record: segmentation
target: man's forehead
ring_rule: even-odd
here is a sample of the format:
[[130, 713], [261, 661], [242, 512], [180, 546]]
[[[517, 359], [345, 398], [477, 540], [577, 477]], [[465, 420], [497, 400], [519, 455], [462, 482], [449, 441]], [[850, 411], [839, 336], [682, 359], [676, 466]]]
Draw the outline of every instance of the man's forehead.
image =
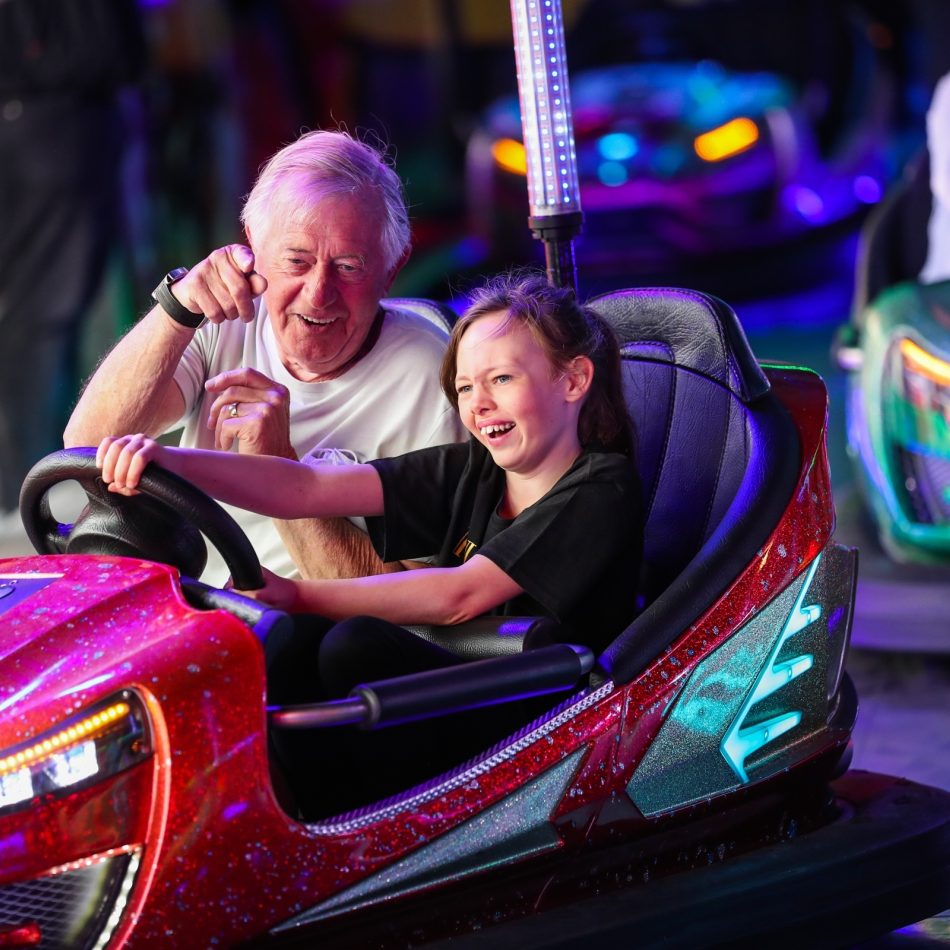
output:
[[273, 243], [289, 250], [305, 250], [317, 242], [329, 242], [335, 245], [350, 246], [363, 254], [378, 251], [385, 222], [385, 208], [380, 197], [375, 192], [364, 190], [323, 196], [305, 192], [293, 194], [290, 190], [282, 195], [284, 205], [293, 197], [293, 204], [274, 216], [270, 230]]
[[314, 215], [311, 219], [273, 230], [271, 243], [281, 252], [289, 253], [329, 255], [333, 257], [357, 257], [365, 261], [377, 258], [381, 253], [381, 243], [378, 229], [373, 227], [371, 221], [346, 222], [325, 213], [325, 215]]

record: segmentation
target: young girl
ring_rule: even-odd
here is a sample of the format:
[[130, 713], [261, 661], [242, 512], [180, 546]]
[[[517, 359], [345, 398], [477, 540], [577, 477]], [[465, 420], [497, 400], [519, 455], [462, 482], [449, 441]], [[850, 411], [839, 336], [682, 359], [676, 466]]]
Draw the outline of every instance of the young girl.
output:
[[561, 623], [567, 639], [600, 650], [632, 619], [642, 533], [638, 487], [632, 464], [629, 422], [622, 394], [619, 354], [611, 332], [595, 314], [577, 305], [571, 291], [549, 286], [542, 277], [506, 276], [488, 283], [456, 323], [442, 364], [441, 384], [471, 435], [469, 441], [350, 466], [301, 463], [278, 458], [165, 447], [139, 434], [103, 440], [96, 457], [104, 479], [115, 492], [133, 494], [146, 463], [154, 461], [226, 502], [279, 518], [365, 515], [372, 543], [386, 562], [436, 556], [434, 567], [369, 577], [338, 580], [289, 580], [268, 573], [264, 589], [246, 593], [282, 609], [327, 617], [327, 626], [267, 646], [270, 701], [289, 703], [343, 696], [357, 683], [463, 662], [398, 625], [416, 623], [455, 624], [485, 613], [550, 616]]

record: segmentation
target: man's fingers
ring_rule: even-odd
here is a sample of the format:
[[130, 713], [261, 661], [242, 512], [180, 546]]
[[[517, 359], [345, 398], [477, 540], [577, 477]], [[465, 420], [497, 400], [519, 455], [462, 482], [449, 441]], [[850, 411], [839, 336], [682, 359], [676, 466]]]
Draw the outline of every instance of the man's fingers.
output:
[[264, 373], [249, 367], [242, 367], [236, 369], [224, 371], [208, 379], [205, 383], [205, 390], [211, 392], [220, 392], [230, 386], [240, 386], [252, 389], [262, 389], [280, 386]]
[[244, 245], [234, 244], [213, 250], [206, 258], [197, 264], [175, 285], [174, 294], [184, 306], [193, 311], [202, 313], [211, 323], [220, 323], [228, 320], [239, 319], [247, 323], [255, 316], [254, 300], [266, 287], [266, 282], [258, 275], [254, 275], [254, 256], [251, 250]]
[[252, 295], [256, 298], [263, 294], [267, 290], [268, 283], [265, 277], [259, 273], [255, 271], [248, 275], [248, 282]]
[[254, 255], [250, 248], [242, 244], [233, 244], [226, 247], [225, 249], [237, 269], [245, 275], [250, 274], [254, 268]]
[[289, 392], [285, 386], [277, 383], [258, 371], [243, 368], [222, 373], [205, 382], [206, 391], [217, 394], [210, 407], [206, 424], [209, 429], [218, 429], [221, 423], [233, 419], [238, 415], [250, 415], [267, 406], [284, 413], [289, 402]]

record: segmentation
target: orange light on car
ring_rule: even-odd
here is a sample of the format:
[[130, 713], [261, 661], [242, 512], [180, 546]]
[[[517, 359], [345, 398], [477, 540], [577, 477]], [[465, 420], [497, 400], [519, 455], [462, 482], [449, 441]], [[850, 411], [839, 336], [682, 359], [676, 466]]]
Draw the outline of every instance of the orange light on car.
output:
[[34, 921], [0, 927], [0, 948], [14, 948], [39, 947], [42, 940], [42, 933], [39, 925]]
[[740, 153], [753, 146], [760, 137], [758, 127], [754, 121], [746, 117], [739, 117], [700, 135], [694, 139], [694, 148], [698, 156], [706, 161], [713, 162], [722, 160]]
[[521, 175], [527, 175], [527, 161], [525, 148], [522, 143], [510, 138], [502, 138], [493, 143], [491, 149], [492, 156], [497, 165], [509, 172]]
[[900, 353], [908, 367], [939, 384], [950, 385], [950, 365], [945, 361], [929, 353], [911, 340], [904, 337], [900, 343]]
[[55, 734], [4, 758], [0, 758], [0, 776], [21, 769], [98, 733], [130, 713], [130, 706], [124, 702], [117, 702], [75, 723]]

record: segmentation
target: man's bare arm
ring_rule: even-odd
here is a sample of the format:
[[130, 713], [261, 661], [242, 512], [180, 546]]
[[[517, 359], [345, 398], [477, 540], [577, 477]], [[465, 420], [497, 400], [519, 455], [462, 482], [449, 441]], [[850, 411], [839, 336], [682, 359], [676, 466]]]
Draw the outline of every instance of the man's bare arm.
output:
[[305, 579], [353, 578], [399, 571], [410, 565], [404, 565], [400, 562], [383, 562], [377, 554], [368, 536], [345, 518], [328, 519], [299, 519], [288, 521], [275, 519], [274, 523], [292, 559]]
[[172, 376], [194, 332], [172, 321], [157, 305], [123, 337], [103, 360], [86, 386], [64, 432], [64, 446], [96, 446], [106, 435], [135, 431], [158, 435], [180, 418], [184, 408], [184, 400]]
[[[64, 441], [65, 446], [96, 445], [104, 436], [137, 431], [157, 436], [174, 423], [184, 412], [184, 400], [172, 376], [196, 330], [178, 323], [159, 306], [154, 306], [119, 342], [102, 362], [87, 385], [66, 427]], [[253, 271], [254, 257], [250, 249], [241, 245], [228, 245], [211, 253], [174, 284], [172, 294], [186, 309], [216, 323], [238, 319], [248, 323], [254, 316], [253, 298], [266, 290], [266, 280]]]

